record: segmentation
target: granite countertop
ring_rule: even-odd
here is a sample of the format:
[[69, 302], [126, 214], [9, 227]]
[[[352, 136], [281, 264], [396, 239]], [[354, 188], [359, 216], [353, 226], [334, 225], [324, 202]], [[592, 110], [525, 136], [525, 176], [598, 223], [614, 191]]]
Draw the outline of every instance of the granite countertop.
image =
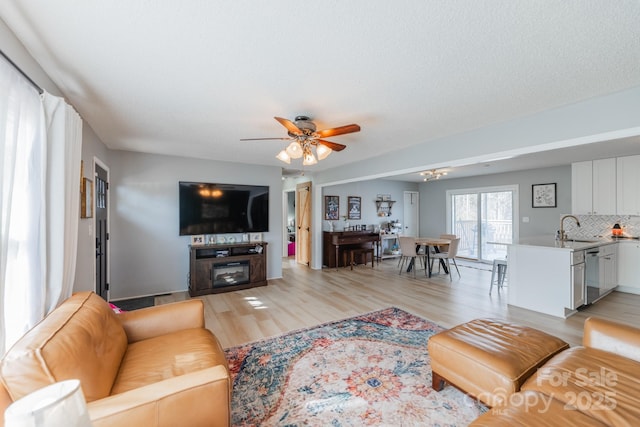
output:
[[637, 242], [639, 240], [632, 238], [595, 237], [588, 239], [577, 239], [580, 241], [573, 241], [569, 240], [563, 241], [557, 241], [554, 235], [544, 235], [546, 236], [529, 237], [520, 239], [519, 243], [514, 243], [514, 245], [527, 246], [532, 246], [545, 247], [563, 250], [568, 250], [573, 251], [586, 249], [605, 245], [624, 241]]

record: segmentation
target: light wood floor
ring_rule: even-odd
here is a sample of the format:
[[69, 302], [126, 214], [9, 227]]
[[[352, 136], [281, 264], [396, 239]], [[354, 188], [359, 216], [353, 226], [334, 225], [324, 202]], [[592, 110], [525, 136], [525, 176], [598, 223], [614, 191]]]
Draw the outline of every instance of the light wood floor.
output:
[[[283, 279], [269, 280], [269, 286], [201, 297], [205, 304], [206, 326], [217, 336], [224, 348], [230, 347], [331, 321], [343, 319], [364, 313], [394, 306], [447, 327], [481, 317], [491, 317], [505, 319], [540, 329], [557, 336], [574, 345], [581, 345], [583, 321], [590, 316], [598, 316], [620, 321], [640, 327], [640, 296], [616, 292], [566, 320], [506, 305], [507, 289], [499, 293], [494, 289], [492, 297], [488, 294], [491, 271], [490, 266], [467, 262], [460, 262], [461, 279], [454, 271], [452, 283], [444, 274], [427, 280], [423, 270], [418, 270], [416, 278], [405, 272], [398, 274], [397, 260], [385, 260], [374, 268], [358, 266], [352, 271], [347, 268], [315, 270], [295, 264], [290, 258], [283, 260]], [[190, 298], [188, 292], [156, 297], [156, 305]]]

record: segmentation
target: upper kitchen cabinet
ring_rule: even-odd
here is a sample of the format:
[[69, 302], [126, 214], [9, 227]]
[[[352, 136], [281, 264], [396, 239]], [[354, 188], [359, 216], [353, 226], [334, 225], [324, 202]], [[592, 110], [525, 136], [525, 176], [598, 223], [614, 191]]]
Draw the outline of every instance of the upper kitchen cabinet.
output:
[[616, 158], [604, 159], [572, 163], [572, 214], [578, 214], [603, 215], [616, 214]]
[[622, 215], [640, 215], [640, 154], [639, 155], [631, 156], [617, 158], [617, 214]]

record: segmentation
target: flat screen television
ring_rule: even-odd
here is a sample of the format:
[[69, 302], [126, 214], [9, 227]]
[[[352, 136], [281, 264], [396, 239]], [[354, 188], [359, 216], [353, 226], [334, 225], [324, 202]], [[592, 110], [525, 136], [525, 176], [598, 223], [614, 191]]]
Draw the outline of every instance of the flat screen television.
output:
[[225, 184], [179, 181], [179, 235], [268, 232], [269, 218], [269, 186]]

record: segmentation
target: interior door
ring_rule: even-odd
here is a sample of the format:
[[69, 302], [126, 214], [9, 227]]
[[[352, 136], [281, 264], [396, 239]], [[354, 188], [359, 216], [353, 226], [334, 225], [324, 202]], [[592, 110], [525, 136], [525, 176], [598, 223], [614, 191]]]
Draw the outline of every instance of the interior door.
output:
[[109, 242], [108, 221], [108, 172], [98, 164], [95, 164], [95, 192], [94, 190], [96, 241], [96, 259], [95, 263], [96, 279], [96, 293], [106, 300], [108, 300], [109, 283], [108, 282], [108, 246]]
[[296, 261], [300, 264], [310, 265], [311, 255], [311, 182], [297, 184], [296, 189], [296, 201], [295, 206], [296, 212], [295, 216], [296, 230]]
[[418, 237], [419, 231], [419, 192], [404, 191], [404, 199], [403, 230], [403, 235], [414, 237]]

